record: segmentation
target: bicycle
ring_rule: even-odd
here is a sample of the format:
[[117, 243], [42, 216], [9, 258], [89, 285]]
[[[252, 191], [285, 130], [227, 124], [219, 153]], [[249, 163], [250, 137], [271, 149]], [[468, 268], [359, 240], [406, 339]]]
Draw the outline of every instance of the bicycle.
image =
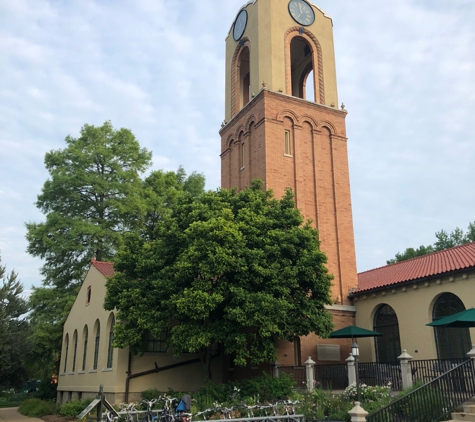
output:
[[118, 418], [112, 411], [108, 410], [105, 414], [105, 422], [114, 422], [118, 421]]
[[165, 395], [164, 396], [160, 396], [159, 400], [164, 401], [164, 406], [160, 414], [159, 421], [162, 422], [175, 422], [175, 416], [173, 412], [172, 413], [172, 408], [173, 402], [178, 400], [175, 398], [171, 398]]
[[[129, 403], [131, 404], [126, 404], [121, 410], [123, 413], [125, 410], [126, 414], [125, 422], [134, 422], [138, 422], [137, 410], [134, 403]], [[134, 414], [137, 416], [135, 421], [134, 420]]]
[[153, 413], [153, 409], [154, 405], [157, 401], [157, 399], [147, 400], [146, 401], [145, 399], [141, 402], [146, 404], [146, 417], [145, 421], [148, 422], [153, 422], [156, 420], [156, 416], [154, 419]]

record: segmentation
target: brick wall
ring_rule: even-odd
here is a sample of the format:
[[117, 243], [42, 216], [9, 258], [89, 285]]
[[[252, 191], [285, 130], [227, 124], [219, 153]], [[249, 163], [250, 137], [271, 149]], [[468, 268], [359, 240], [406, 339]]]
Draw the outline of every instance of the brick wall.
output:
[[[258, 178], [263, 180], [265, 188], [273, 190], [276, 197], [281, 197], [288, 186], [293, 189], [297, 206], [305, 217], [312, 220], [319, 233], [322, 250], [327, 254], [329, 271], [334, 276], [332, 298], [336, 304], [349, 304], [348, 290], [357, 286], [357, 278], [350, 191], [345, 122], [346, 112], [264, 89], [221, 130], [221, 187], [226, 188], [236, 187], [242, 189], [248, 186], [253, 179]], [[284, 156], [284, 132], [287, 128], [291, 132], [292, 157]], [[244, 162], [242, 163], [241, 149], [244, 143]]]

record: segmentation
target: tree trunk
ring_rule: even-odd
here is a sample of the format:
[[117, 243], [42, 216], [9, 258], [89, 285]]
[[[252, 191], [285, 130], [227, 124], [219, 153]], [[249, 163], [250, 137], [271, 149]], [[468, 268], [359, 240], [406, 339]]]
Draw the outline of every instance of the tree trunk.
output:
[[211, 353], [210, 348], [206, 348], [201, 351], [201, 356], [200, 356], [202, 364], [204, 379], [205, 382], [211, 380], [212, 376], [211, 375], [211, 370], [210, 366], [211, 362]]

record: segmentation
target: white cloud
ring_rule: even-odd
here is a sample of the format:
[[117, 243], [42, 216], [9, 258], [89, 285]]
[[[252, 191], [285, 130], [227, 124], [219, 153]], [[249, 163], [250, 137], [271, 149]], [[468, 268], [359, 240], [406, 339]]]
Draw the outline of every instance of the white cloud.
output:
[[[115, 127], [129, 127], [141, 144], [154, 152], [154, 169], [176, 170], [181, 163], [189, 173], [195, 170], [206, 174], [208, 188], [216, 188], [220, 182], [220, 142], [218, 132], [224, 113], [224, 41], [232, 22], [245, 0], [215, 1], [130, 0], [104, 1], [3, 0], [0, 4], [0, 47], [2, 54], [0, 89], [0, 198], [0, 232], [6, 227], [13, 228], [15, 235], [2, 237], [2, 260], [17, 271], [24, 282], [39, 285], [38, 260], [25, 256], [24, 221], [41, 221], [42, 217], [33, 204], [47, 176], [42, 160], [47, 151], [63, 147], [65, 135], [77, 136], [83, 123], [100, 124], [110, 119]], [[347, 129], [358, 268], [363, 270], [382, 265], [397, 252], [411, 246], [431, 243], [436, 230], [464, 227], [474, 219], [475, 200], [471, 185], [475, 175], [471, 115], [475, 105], [475, 58], [473, 54], [475, 6], [473, 0], [438, 2], [431, 0], [401, 0], [397, 2], [324, 0], [315, 2], [333, 18], [340, 101], [348, 107]]]

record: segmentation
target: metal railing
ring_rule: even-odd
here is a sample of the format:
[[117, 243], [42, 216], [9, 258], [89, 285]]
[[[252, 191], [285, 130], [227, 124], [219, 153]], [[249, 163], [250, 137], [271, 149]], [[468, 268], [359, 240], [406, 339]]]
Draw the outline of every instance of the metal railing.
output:
[[367, 416], [367, 422], [391, 422], [395, 421], [400, 422], [427, 422], [443, 420], [450, 420], [450, 414], [454, 408], [460, 405], [469, 399], [475, 396], [475, 367], [474, 360], [470, 359], [454, 367], [447, 372], [435, 378], [427, 384], [420, 387], [393, 402], [389, 405]]
[[306, 386], [306, 367], [304, 366], [280, 366], [279, 369], [280, 372], [292, 376], [295, 381], [298, 388], [305, 388]]
[[[212, 422], [228, 422], [231, 420], [238, 422], [238, 421], [247, 422], [247, 421], [252, 422], [305, 422], [305, 416], [301, 414], [296, 415], [280, 415], [276, 416], [272, 415], [271, 416], [251, 417], [242, 416], [224, 419], [213, 419]], [[195, 420], [194, 418], [193, 422], [203, 422], [203, 420]]]
[[369, 386], [386, 386], [390, 385], [393, 391], [398, 391], [402, 389], [401, 368], [399, 362], [387, 363], [364, 362], [358, 364], [360, 384], [361, 382]]
[[413, 382], [427, 383], [433, 380], [449, 370], [454, 367], [466, 361], [468, 358], [459, 358], [457, 359], [438, 359], [418, 360], [414, 360], [410, 362], [413, 380]]
[[329, 365], [315, 365], [315, 379], [317, 383], [318, 388], [326, 389], [331, 390], [344, 390], [348, 385], [348, 368], [346, 364], [333, 364]]

